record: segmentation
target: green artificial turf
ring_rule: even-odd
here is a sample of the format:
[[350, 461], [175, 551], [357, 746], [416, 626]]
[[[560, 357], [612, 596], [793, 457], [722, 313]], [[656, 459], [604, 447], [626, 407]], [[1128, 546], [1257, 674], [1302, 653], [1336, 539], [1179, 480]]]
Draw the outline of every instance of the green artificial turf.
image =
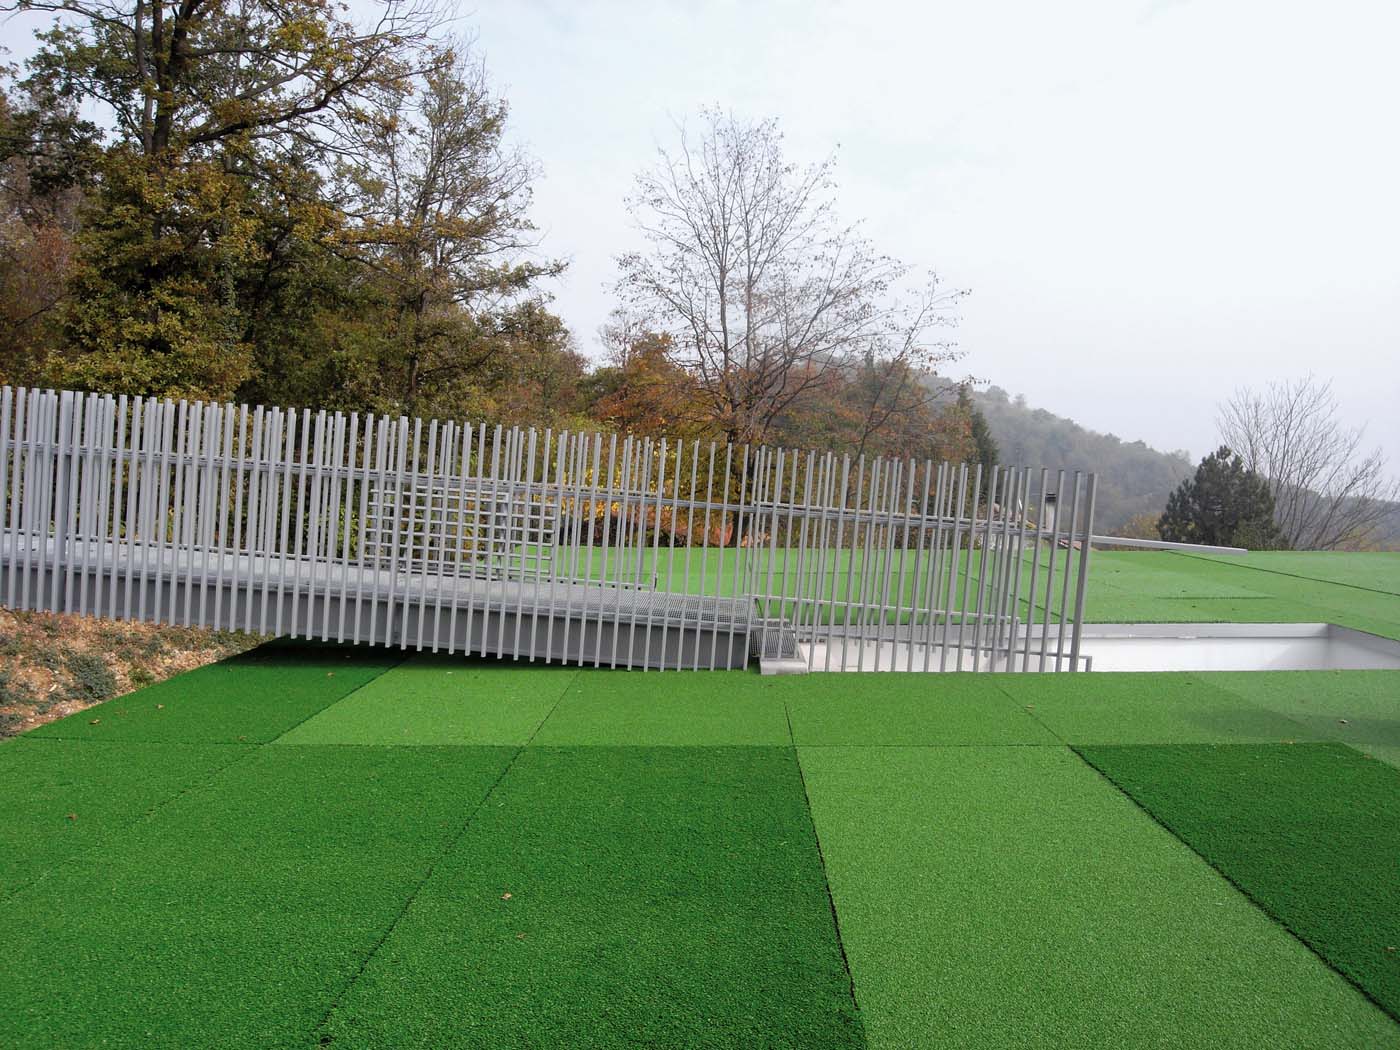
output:
[[278, 740], [277, 744], [306, 744], [521, 745], [528, 741], [578, 672], [575, 668], [474, 660], [463, 655], [417, 654], [299, 725]]
[[1271, 1047], [1375, 1048], [1400, 1046], [1400, 1029], [1208, 866], [1066, 749], [1058, 747], [942, 748], [799, 748], [843, 939], [871, 1048], [890, 1048], [1183, 1047], [1204, 1050]]
[[1276, 672], [1225, 672], [1202, 675], [1209, 683], [1260, 707], [1282, 714], [1307, 727], [1313, 734], [1352, 745], [1358, 750], [1394, 764], [1394, 753], [1400, 749], [1400, 670], [1369, 670], [1349, 671], [1323, 670]]
[[75, 741], [21, 738], [0, 747], [0, 898], [8, 895], [19, 886], [49, 872], [69, 858], [104, 843], [160, 805], [252, 751], [251, 747], [149, 744], [89, 744]]
[[[1264, 573], [1241, 566], [1227, 566], [1226, 570], [1236, 576], [1250, 576], [1269, 579], [1272, 593], [1282, 600], [1298, 602], [1318, 611], [1315, 619], [1321, 622], [1330, 622], [1392, 636], [1400, 629], [1400, 596], [1327, 582], [1294, 577], [1276, 573]], [[1203, 559], [1190, 559], [1200, 566], [1213, 564]], [[1384, 625], [1383, 630], [1374, 625]]]
[[1241, 556], [1211, 555], [1194, 555], [1209, 560], [1216, 560], [1261, 571], [1277, 573], [1400, 595], [1400, 552], [1358, 552], [1260, 551]]
[[1217, 599], [1267, 598], [1273, 595], [1267, 578], [1251, 579], [1220, 578], [1208, 570], [1198, 570], [1191, 562], [1172, 553], [1147, 551], [1117, 552], [1094, 552], [1091, 558], [1091, 585], [1096, 589], [1103, 588], [1128, 595], [1158, 599], [1204, 598]]
[[1083, 757], [1395, 1017], [1400, 1019], [1400, 770], [1365, 757], [1342, 744], [1326, 743], [1313, 745], [1129, 747], [1081, 748]]
[[[1400, 637], [1400, 605], [1394, 592], [1395, 565], [1388, 556], [1336, 556], [1334, 561], [1319, 562], [1320, 554], [1285, 552], [1240, 556], [1199, 556], [1168, 552], [1132, 551], [1095, 551], [1090, 563], [1086, 618], [1091, 622], [1331, 622], [1390, 637]], [[1375, 565], [1373, 585], [1361, 584], [1373, 571], [1362, 565]], [[1069, 558], [1071, 575], [1077, 571], [1077, 555]], [[1028, 579], [1031, 556], [1027, 555], [1024, 570]], [[1045, 551], [1041, 551], [1041, 576], [1043, 580]], [[1065, 557], [1058, 556], [1057, 578]]]
[[788, 745], [789, 734], [781, 700], [775, 693], [776, 679], [747, 671], [641, 673], [643, 672], [584, 669], [573, 679], [559, 705], [540, 730], [534, 743], [545, 745], [675, 746]]
[[527, 748], [328, 1020], [321, 1041], [335, 1047], [512, 1048], [570, 1047], [858, 1048], [865, 1043], [840, 953], [795, 756], [790, 748], [592, 748]]
[[860, 675], [834, 672], [777, 679], [791, 719], [793, 738], [798, 745], [879, 744], [883, 745], [1054, 744], [1056, 738], [1027, 713], [1017, 707], [999, 687], [1004, 677], [969, 673], [930, 674], [897, 672]]
[[262, 646], [241, 655], [176, 676], [34, 730], [31, 736], [86, 740], [180, 743], [257, 743], [269, 741], [385, 672], [405, 658], [403, 653], [395, 650], [309, 645], [281, 644]]
[[[514, 748], [265, 748], [162, 807], [156, 814], [13, 895], [0, 915], [0, 1047], [301, 1047], [340, 991], [346, 986], [515, 753]], [[120, 760], [138, 761], [136, 749], [87, 744]]]
[[1191, 673], [1104, 673], [1004, 675], [996, 679], [1020, 707], [1050, 729], [1060, 739], [1070, 744], [1121, 743], [1141, 744], [1187, 742], [1272, 742], [1319, 739], [1318, 733], [1281, 713], [1259, 707], [1213, 683], [1214, 676]]
[[1400, 636], [1400, 599], [1394, 594], [1337, 583], [1253, 568], [1248, 562], [1173, 553], [1172, 557], [1188, 571], [1201, 577], [1264, 591], [1277, 600], [1296, 604], [1307, 611], [1298, 618], [1335, 623], [1392, 637]]
[[[1087, 616], [1091, 622], [1333, 622], [1390, 637], [1400, 637], [1400, 556], [1389, 554], [1352, 555], [1305, 552], [1265, 552], [1240, 556], [1201, 556], [1151, 551], [1095, 551], [1090, 563]], [[756, 566], [765, 594], [819, 594], [824, 601], [845, 600], [851, 551], [808, 552], [799, 574], [795, 550], [711, 550], [703, 560], [699, 548], [643, 550], [637, 563], [629, 560], [622, 576], [676, 592], [733, 595], [735, 568], [739, 568], [740, 590], [747, 573]], [[571, 568], [563, 548], [554, 552], [561, 574], [591, 579], [616, 578], [615, 552], [596, 548], [582, 549]], [[922, 561], [917, 574], [910, 551], [901, 565], [898, 551], [890, 567], [891, 594], [902, 586], [903, 602], [925, 587]], [[1059, 550], [1055, 555], [1055, 587], [1051, 602], [1056, 609], [1067, 566], [1071, 579], [1071, 601], [1079, 554]], [[1036, 609], [1026, 611], [1038, 621], [1044, 608], [1049, 549], [1040, 549]], [[1022, 607], [1028, 597], [1032, 551], [1023, 556]], [[872, 551], [869, 562], [884, 578], [885, 555]], [[819, 619], [841, 623], [842, 618], [823, 606]], [[961, 575], [952, 607], [961, 607]], [[774, 569], [770, 588], [769, 562]]]

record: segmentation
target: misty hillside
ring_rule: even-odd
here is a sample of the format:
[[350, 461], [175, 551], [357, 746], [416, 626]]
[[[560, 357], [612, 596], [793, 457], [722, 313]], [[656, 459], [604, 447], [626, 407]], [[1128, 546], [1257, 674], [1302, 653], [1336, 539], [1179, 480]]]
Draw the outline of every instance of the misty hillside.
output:
[[1113, 435], [1093, 432], [1064, 417], [1027, 405], [1024, 398], [994, 386], [973, 395], [987, 420], [1004, 462], [1069, 470], [1078, 469], [1098, 472], [1099, 482], [1095, 518], [1097, 532], [1113, 533], [1136, 514], [1160, 514], [1172, 489], [1194, 468], [1184, 453], [1162, 453], [1140, 441], [1126, 442]]

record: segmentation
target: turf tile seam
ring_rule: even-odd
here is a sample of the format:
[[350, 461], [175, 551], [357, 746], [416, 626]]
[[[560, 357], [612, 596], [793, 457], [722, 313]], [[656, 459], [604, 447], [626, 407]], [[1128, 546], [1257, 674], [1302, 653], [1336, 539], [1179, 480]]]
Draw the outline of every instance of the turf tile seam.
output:
[[1027, 715], [1053, 737], [1057, 743], [1037, 746], [1067, 746], [1067, 741], [1042, 719], [1038, 715], [1033, 705], [1024, 705], [1019, 698], [1005, 688], [998, 682], [994, 682], [996, 688], [1007, 700], [1013, 707]]
[[[467, 829], [500, 785], [525, 748], [519, 747], [497, 776], [475, 807], [473, 807], [461, 825], [427, 866], [423, 874], [402, 903], [392, 920], [388, 923], [375, 943], [361, 960], [355, 972], [342, 986], [330, 1000], [320, 1020], [309, 1034], [313, 1036], [321, 1032], [350, 990], [363, 975], [376, 954], [380, 951], [431, 878], [441, 860], [451, 852], [466, 833]], [[322, 1039], [323, 1044], [330, 1040]]]
[[[63, 858], [52, 867], [28, 879], [0, 889], [0, 900], [5, 900], [43, 881], [55, 872], [89, 857], [93, 852], [108, 846], [112, 835], [121, 835], [153, 819], [163, 808], [208, 785], [240, 763], [252, 757], [272, 741], [254, 741], [244, 742], [221, 740], [197, 745], [215, 749], [228, 748], [232, 757], [209, 770], [205, 775], [186, 784], [176, 792], [156, 801], [135, 817], [112, 826], [111, 834]], [[46, 743], [56, 747], [76, 744], [84, 748], [94, 745], [111, 747], [117, 754], [134, 742], [120, 739], [74, 739], [57, 736], [47, 736], [31, 733], [23, 736], [32, 745]], [[320, 712], [312, 711], [284, 732], [289, 732]], [[385, 669], [352, 691], [350, 696], [392, 668]]]
[[407, 659], [406, 655], [398, 662], [382, 669], [378, 673], [334, 701], [330, 705], [308, 713], [298, 721], [267, 741], [261, 742], [258, 746], [267, 746], [276, 742], [299, 728], [307, 722], [321, 714], [327, 709], [353, 696], [369, 686], [400, 665]]
[[[419, 880], [374, 945], [360, 962], [355, 972], [330, 1001], [320, 1020], [309, 1035], [314, 1036], [323, 1031], [333, 1015], [355, 984], [362, 978], [371, 962], [381, 950], [431, 879], [441, 861], [451, 853], [466, 834], [473, 821], [499, 787], [549, 716], [541, 721], [524, 745], [517, 748], [475, 807], [471, 810], [456, 832], [432, 860]], [[550, 712], [557, 708], [567, 690], [567, 685], [555, 702]], [[330, 1040], [322, 1037], [323, 1044]], [[410, 749], [414, 745], [404, 745]]]
[[[262, 747], [270, 745], [295, 730], [321, 713], [320, 709], [309, 713], [274, 737], [269, 740], [260, 743], [256, 746]], [[392, 667], [385, 669], [373, 678], [363, 683], [336, 701], [338, 703], [360, 691], [392, 669]]]
[[799, 748], [857, 986], [871, 1050], [932, 1046], [953, 1048], [1111, 1046], [1127, 1050], [1183, 1046], [1257, 1050], [1264, 1046], [1377, 1048], [1397, 1045], [1394, 1023], [1238, 893], [1172, 835], [1151, 822], [1065, 749], [963, 751], [918, 747], [874, 753], [856, 745], [845, 750]]
[[656, 1046], [682, 1048], [865, 1047], [862, 1025], [839, 954], [793, 749], [789, 747], [556, 747], [537, 745], [524, 750], [505, 779], [322, 1032], [343, 1047], [499, 1048]]
[[[1388, 1002], [1324, 952], [1302, 931], [1279, 914], [1258, 893], [1229, 870], [1229, 866], [1213, 859], [1184, 834], [1171, 825], [1112, 776], [1089, 760], [1076, 744], [1069, 747], [1081, 761], [1155, 823], [1203, 861], [1272, 923], [1285, 932], [1325, 966], [1361, 994], [1366, 1000], [1395, 1021], [1400, 1022], [1400, 1013], [1393, 1002]], [[1261, 746], [1248, 743], [1225, 743], [1225, 745], [1203, 745], [1213, 748], [1255, 749]], [[1122, 745], [1131, 748], [1158, 749], [1158, 745]]]
[[[368, 749], [349, 757], [339, 750], [262, 748], [215, 785], [164, 808], [157, 818], [0, 908], [0, 1000], [0, 1044], [8, 1048], [112, 1046], [169, 1047], [213, 1046], [286, 1048], [304, 1046], [328, 999], [355, 968], [438, 850], [506, 764], [514, 749]], [[55, 994], [54, 974], [63, 974], [61, 994]]]
[[[153, 819], [164, 807], [209, 784], [231, 768], [260, 751], [261, 744], [233, 744], [233, 748], [242, 749], [229, 760], [219, 765], [200, 778], [189, 783], [174, 793], [151, 804], [143, 813], [112, 828], [112, 835], [120, 835]], [[57, 862], [54, 866], [29, 879], [5, 888], [0, 894], [0, 901], [6, 900], [42, 882], [56, 871], [80, 861], [94, 852], [110, 846], [110, 835], [77, 851]], [[61, 739], [55, 739], [55, 744], [72, 743]], [[119, 747], [126, 746], [120, 742], [114, 742]], [[86, 741], [81, 746], [88, 746]]]
[[[832, 742], [794, 745], [804, 749], [820, 750], [825, 749], [843, 749], [857, 747], [875, 749], [926, 749], [930, 750], [959, 749], [988, 749], [1053, 748], [1066, 746], [1062, 740], [1046, 740], [1048, 741], [992, 743], [964, 742], [898, 743], [849, 744]], [[726, 745], [730, 746], [766, 746], [764, 745]]]
[[578, 677], [577, 667], [519, 668], [503, 662], [471, 660], [426, 652], [415, 654], [363, 688], [326, 707], [300, 727], [277, 740], [280, 745], [386, 744], [522, 746], [552, 710], [560, 695]]
[[860, 1007], [854, 977], [847, 954], [841, 930], [840, 920], [829, 880], [824, 850], [811, 808], [811, 801], [801, 760], [793, 732], [790, 710], [785, 700], [783, 706], [793, 753], [803, 794], [804, 809], [816, 847], [817, 857], [828, 904], [837, 947], [842, 966], [847, 978], [850, 997], [858, 1014]]
[[300, 646], [271, 642], [225, 660], [206, 665], [138, 689], [31, 731], [28, 735], [86, 741], [103, 739], [150, 743], [266, 743], [284, 734], [292, 722], [298, 724], [403, 663], [403, 654], [346, 647]]
[[1380, 588], [1368, 587], [1364, 585], [1315, 576], [1252, 564], [1221, 562], [1215, 559], [1178, 551], [1173, 553], [1181, 557], [1212, 564], [1226, 564], [1234, 568], [1243, 568], [1249, 570], [1303, 580], [1308, 582], [1348, 588], [1370, 593], [1396, 597], [1396, 592]]

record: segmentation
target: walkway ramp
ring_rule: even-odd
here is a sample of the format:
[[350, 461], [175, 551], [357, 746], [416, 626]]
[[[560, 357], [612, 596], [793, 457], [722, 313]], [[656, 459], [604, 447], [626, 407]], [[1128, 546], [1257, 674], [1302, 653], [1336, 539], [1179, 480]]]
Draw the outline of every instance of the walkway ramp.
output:
[[368, 644], [613, 667], [698, 670], [743, 667], [753, 655], [784, 671], [838, 669], [896, 639], [910, 652], [937, 653], [943, 669], [1075, 669], [1077, 662], [1095, 489], [1094, 476], [818, 452], [247, 406], [6, 388], [0, 394], [0, 597], [10, 607]]

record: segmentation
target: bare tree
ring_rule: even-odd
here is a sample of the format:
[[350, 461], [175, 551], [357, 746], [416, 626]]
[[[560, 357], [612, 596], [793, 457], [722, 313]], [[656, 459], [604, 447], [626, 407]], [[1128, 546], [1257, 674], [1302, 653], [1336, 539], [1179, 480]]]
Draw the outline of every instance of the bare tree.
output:
[[1293, 549], [1326, 550], [1361, 547], [1400, 497], [1400, 483], [1388, 476], [1386, 457], [1379, 447], [1367, 451], [1364, 445], [1364, 427], [1348, 428], [1339, 421], [1339, 407], [1331, 385], [1309, 376], [1298, 380], [1272, 382], [1262, 392], [1242, 387], [1220, 409], [1217, 426], [1224, 442], [1242, 456], [1247, 467], [1268, 479], [1275, 501], [1275, 518]]
[[[944, 291], [935, 280], [903, 299], [895, 291], [908, 277], [907, 266], [874, 251], [857, 226], [840, 224], [834, 212], [833, 159], [801, 169], [783, 156], [782, 137], [775, 120], [748, 123], [716, 110], [706, 110], [698, 139], [682, 126], [678, 151], [661, 150], [657, 165], [641, 174], [627, 205], [650, 249], [620, 257], [619, 294], [670, 336], [676, 361], [696, 376], [717, 426], [731, 442], [764, 441], [775, 420], [806, 396], [834, 384], [840, 369], [856, 361], [899, 362], [916, 372], [957, 357], [948, 341], [931, 338], [936, 330], [956, 323], [953, 308], [963, 293]], [[890, 398], [875, 398], [876, 409], [883, 411]], [[902, 377], [906, 370], [895, 367], [888, 375]]]

